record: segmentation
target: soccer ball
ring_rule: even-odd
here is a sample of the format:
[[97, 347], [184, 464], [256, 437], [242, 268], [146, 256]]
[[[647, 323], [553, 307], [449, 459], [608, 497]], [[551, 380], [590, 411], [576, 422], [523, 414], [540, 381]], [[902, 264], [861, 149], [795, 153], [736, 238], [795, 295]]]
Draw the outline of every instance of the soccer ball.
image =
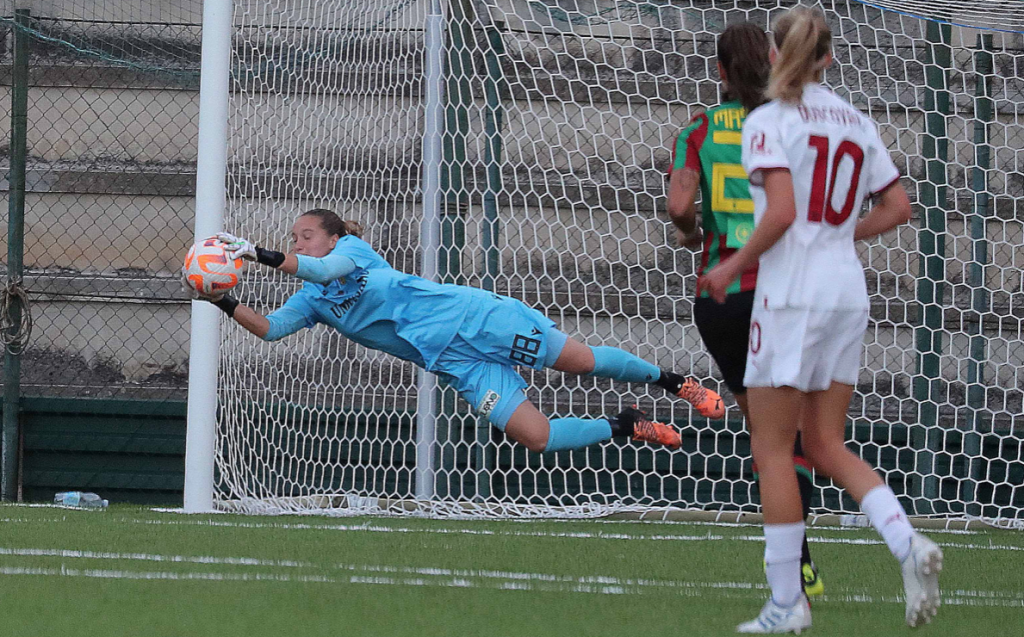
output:
[[213, 296], [227, 291], [236, 286], [244, 263], [242, 259], [230, 259], [224, 251], [225, 244], [215, 237], [211, 237], [198, 242], [190, 248], [185, 258], [184, 267], [186, 281], [195, 290], [204, 296]]

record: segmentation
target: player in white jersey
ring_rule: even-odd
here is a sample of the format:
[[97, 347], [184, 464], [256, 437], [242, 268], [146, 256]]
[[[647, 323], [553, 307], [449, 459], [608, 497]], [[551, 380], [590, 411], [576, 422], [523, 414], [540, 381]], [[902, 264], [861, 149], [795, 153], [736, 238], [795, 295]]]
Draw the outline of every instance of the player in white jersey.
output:
[[[894, 494], [865, 462], [845, 447], [845, 419], [858, 373], [869, 308], [864, 275], [853, 241], [885, 233], [910, 219], [910, 203], [874, 123], [819, 83], [831, 59], [831, 33], [820, 10], [801, 7], [788, 12], [774, 25], [769, 103], [750, 113], [743, 128], [743, 165], [749, 176], [755, 207], [755, 231], [745, 246], [702, 278], [698, 286], [721, 301], [729, 284], [756, 260], [759, 265], [744, 384], [748, 387], [752, 452], [760, 470], [762, 505], [765, 523], [767, 574], [772, 594], [758, 618], [736, 627], [740, 633], [798, 633], [811, 625], [810, 610], [798, 579], [804, 525], [797, 481], [791, 458], [798, 420], [803, 422], [804, 454], [817, 471], [833, 478], [858, 502], [901, 565], [906, 595], [906, 622], [913, 627], [928, 622], [939, 607], [938, 575], [943, 555], [934, 543], [914, 531]], [[875, 203], [862, 219], [858, 213], [869, 195]]]

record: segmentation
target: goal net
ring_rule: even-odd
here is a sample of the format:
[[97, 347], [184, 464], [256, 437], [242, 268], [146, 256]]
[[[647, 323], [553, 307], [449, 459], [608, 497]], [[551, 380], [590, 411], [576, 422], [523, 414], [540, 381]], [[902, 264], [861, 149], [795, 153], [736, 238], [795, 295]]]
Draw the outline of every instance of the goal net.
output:
[[[401, 360], [357, 346], [322, 326], [268, 345], [225, 320], [220, 358], [215, 499], [221, 509], [248, 512], [386, 513], [443, 516], [586, 516], [660, 508], [734, 512], [758, 510], [746, 428], [691, 321], [696, 253], [676, 247], [664, 210], [666, 178], [674, 138], [694, 115], [720, 102], [714, 40], [729, 22], [746, 19], [764, 26], [791, 1], [561, 0], [239, 0], [235, 1], [225, 229], [277, 250], [287, 249], [291, 222], [308, 208], [327, 207], [364, 225], [367, 239], [395, 268], [518, 298], [555, 320], [566, 333], [591, 345], [616, 345], [719, 389], [730, 406], [725, 421], [710, 422], [660, 391], [551, 372], [523, 370], [531, 398], [546, 415], [610, 415], [633, 403], [684, 431], [684, 447], [676, 452], [616, 441], [578, 451], [537, 455], [507, 440], [446, 388]], [[826, 83], [878, 122], [915, 204], [912, 224], [860, 247], [872, 301], [862, 369], [848, 423], [849, 445], [880, 470], [912, 515], [954, 518], [979, 517], [1016, 525], [1024, 518], [1024, 370], [1022, 262], [1024, 235], [1024, 35], [1024, 17], [1018, 2], [865, 2], [834, 0], [821, 3], [834, 34], [835, 61]], [[299, 288], [295, 279], [252, 267], [239, 290], [242, 300], [266, 314]], [[857, 512], [856, 505], [820, 476], [816, 513]]]

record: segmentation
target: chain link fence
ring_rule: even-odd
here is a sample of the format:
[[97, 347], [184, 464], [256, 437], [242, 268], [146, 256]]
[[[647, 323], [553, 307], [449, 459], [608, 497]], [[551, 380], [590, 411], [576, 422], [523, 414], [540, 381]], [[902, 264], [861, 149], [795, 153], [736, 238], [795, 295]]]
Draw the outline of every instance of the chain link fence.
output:
[[[4, 2], [0, 32], [4, 57], [0, 64], [0, 124], [4, 140], [8, 140], [17, 90], [27, 90], [27, 145], [25, 156], [13, 156], [7, 142], [2, 149], [3, 174], [8, 175], [13, 163], [25, 161], [24, 285], [28, 293], [34, 330], [22, 356], [22, 394], [29, 396], [49, 396], [184, 399], [187, 368], [189, 305], [179, 290], [177, 274], [182, 254], [192, 240], [200, 59], [201, 1], [175, 0], [158, 2], [57, 0], [31, 3]], [[27, 85], [19, 87], [13, 36], [16, 29], [27, 35]], [[5, 181], [2, 214], [7, 221], [9, 184]], [[4, 232], [0, 248], [6, 255], [8, 234]]]

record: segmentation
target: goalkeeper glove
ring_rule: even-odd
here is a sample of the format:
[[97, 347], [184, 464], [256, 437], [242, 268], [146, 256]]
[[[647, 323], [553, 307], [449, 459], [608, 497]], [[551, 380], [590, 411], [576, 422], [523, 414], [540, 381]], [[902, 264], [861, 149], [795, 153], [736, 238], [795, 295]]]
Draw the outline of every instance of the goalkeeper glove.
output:
[[217, 239], [225, 243], [225, 252], [230, 259], [243, 259], [257, 262], [261, 264], [276, 268], [284, 262], [286, 256], [282, 253], [265, 249], [255, 245], [247, 240], [222, 231], [216, 235]]

